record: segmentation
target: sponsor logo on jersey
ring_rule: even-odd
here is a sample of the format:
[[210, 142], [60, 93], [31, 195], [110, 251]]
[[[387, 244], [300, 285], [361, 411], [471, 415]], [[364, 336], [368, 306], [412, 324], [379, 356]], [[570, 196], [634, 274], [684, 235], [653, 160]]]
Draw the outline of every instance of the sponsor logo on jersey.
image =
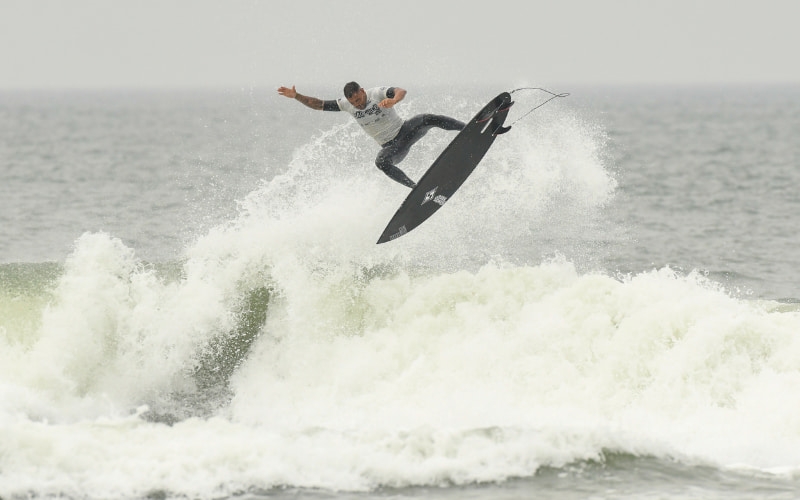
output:
[[353, 116], [357, 119], [360, 119], [370, 115], [379, 115], [382, 111], [377, 104], [373, 104], [372, 106], [366, 109], [356, 111]]

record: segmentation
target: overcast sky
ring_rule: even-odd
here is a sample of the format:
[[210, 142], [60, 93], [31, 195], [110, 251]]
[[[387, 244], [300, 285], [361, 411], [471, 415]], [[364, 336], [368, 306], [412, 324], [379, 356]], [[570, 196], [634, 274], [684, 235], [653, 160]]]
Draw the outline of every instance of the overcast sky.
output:
[[62, 87], [125, 87], [232, 86], [261, 87], [325, 85], [355, 80], [367, 85], [405, 85], [431, 83], [585, 84], [610, 83], [800, 83], [800, 0], [480, 0], [286, 0], [0, 0], [0, 88]]

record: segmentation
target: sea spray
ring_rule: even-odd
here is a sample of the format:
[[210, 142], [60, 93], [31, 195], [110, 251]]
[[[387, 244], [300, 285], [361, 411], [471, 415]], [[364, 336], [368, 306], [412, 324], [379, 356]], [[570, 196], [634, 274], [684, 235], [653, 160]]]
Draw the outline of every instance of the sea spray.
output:
[[[0, 496], [48, 495], [86, 498], [183, 497], [210, 498], [285, 488], [366, 491], [395, 487], [467, 485], [577, 470], [612, 467], [627, 461], [694, 464], [793, 476], [800, 470], [797, 394], [800, 388], [797, 308], [739, 298], [702, 274], [663, 267], [623, 275], [595, 264], [602, 242], [617, 235], [604, 218], [604, 210], [614, 199], [617, 183], [605, 156], [603, 130], [555, 106], [504, 136], [451, 203], [409, 237], [378, 248], [373, 241], [407, 192], [372, 167], [375, 149], [349, 121], [315, 137], [272, 177], [242, 199], [237, 217], [206, 232], [185, 248], [179, 261], [159, 264], [143, 262], [134, 249], [112, 235], [96, 232], [80, 236], [70, 257], [28, 295], [25, 321], [4, 321], [0, 339]], [[417, 178], [447, 142], [447, 134], [431, 131], [401, 166]], [[408, 113], [447, 110], [410, 100]], [[474, 103], [463, 102], [453, 112], [469, 116]], [[5, 297], [25, 296], [3, 283]], [[14, 307], [2, 312], [18, 319]]]

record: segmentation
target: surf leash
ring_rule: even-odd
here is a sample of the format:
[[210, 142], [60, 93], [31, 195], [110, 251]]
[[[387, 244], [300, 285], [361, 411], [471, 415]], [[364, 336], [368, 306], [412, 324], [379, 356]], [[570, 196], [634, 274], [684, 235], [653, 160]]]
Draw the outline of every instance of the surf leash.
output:
[[543, 106], [549, 102], [557, 98], [561, 98], [566, 97], [570, 95], [569, 93], [555, 93], [543, 88], [523, 87], [512, 90], [508, 93], [511, 94], [521, 90], [528, 90], [545, 92], [551, 96], [543, 102], [534, 107], [510, 124], [507, 126], [510, 127], [529, 115], [530, 114], [537, 109]]

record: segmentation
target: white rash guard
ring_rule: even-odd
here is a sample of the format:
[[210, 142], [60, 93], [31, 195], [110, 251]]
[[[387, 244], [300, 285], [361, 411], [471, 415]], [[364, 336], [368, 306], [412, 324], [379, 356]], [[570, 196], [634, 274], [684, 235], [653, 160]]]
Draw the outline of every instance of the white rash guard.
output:
[[[378, 104], [385, 99], [394, 97], [394, 87], [376, 87], [365, 90], [367, 98], [365, 109], [359, 109], [354, 106], [345, 98], [339, 98], [335, 102], [340, 110], [350, 113], [362, 128], [381, 145], [385, 144], [395, 138], [404, 122], [393, 108], [381, 108]], [[330, 106], [326, 106], [325, 110], [335, 110]]]

